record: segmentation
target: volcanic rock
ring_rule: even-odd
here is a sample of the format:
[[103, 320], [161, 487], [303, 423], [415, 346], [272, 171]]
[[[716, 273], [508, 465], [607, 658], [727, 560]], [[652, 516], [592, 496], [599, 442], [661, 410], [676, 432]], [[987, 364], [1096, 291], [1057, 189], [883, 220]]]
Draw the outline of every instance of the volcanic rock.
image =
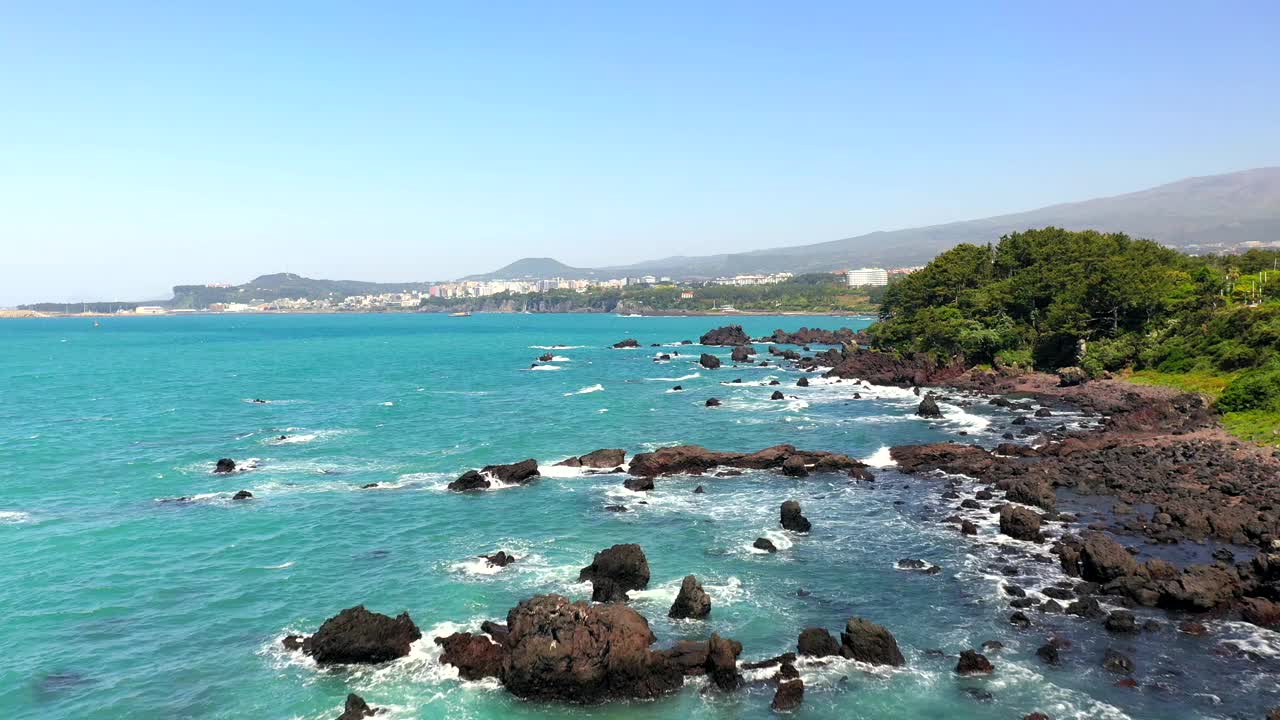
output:
[[668, 613], [668, 617], [680, 619], [696, 619], [705, 618], [711, 612], [711, 600], [695, 576], [689, 574], [683, 580], [678, 594]]
[[345, 610], [325, 621], [315, 633], [304, 641], [302, 650], [320, 665], [361, 663], [370, 664], [386, 662], [408, 655], [411, 643], [423, 637], [406, 612], [394, 618], [368, 611], [362, 604]]

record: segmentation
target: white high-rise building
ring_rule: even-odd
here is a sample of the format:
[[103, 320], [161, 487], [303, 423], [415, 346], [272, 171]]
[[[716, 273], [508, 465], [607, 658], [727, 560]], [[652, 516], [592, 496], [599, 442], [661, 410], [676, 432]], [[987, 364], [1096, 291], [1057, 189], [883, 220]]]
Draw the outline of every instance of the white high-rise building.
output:
[[881, 268], [859, 268], [861, 269], [847, 271], [846, 276], [848, 286], [884, 286], [888, 284], [888, 274], [886, 270]]

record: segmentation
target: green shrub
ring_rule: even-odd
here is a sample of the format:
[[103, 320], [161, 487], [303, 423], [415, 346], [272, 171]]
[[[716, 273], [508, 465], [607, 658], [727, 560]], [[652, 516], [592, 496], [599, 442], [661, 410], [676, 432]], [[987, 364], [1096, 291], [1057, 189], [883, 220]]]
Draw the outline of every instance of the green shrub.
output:
[[1280, 410], [1280, 369], [1269, 367], [1244, 373], [1229, 384], [1216, 403], [1217, 408], [1223, 412], [1238, 412], [1258, 410]]

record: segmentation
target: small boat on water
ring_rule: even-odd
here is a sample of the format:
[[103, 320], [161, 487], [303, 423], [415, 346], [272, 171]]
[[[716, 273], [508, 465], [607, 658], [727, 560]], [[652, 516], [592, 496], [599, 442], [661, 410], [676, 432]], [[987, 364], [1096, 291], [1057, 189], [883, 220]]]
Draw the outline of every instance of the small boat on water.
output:
[[469, 311], [460, 311], [458, 312], [454, 312], [449, 314], [450, 317], [469, 317], [473, 314]]

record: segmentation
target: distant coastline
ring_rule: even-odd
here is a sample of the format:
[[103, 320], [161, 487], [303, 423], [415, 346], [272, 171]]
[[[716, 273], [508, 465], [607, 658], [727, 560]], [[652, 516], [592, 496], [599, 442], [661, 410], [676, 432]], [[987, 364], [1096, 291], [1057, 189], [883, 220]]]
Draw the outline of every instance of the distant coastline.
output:
[[[448, 310], [360, 310], [352, 311], [330, 310], [264, 311], [222, 312], [200, 311], [182, 311], [151, 314], [85, 312], [81, 313], [49, 313], [26, 310], [0, 309], [0, 319], [43, 319], [164, 318], [200, 316], [286, 316], [309, 315], [449, 315]], [[665, 311], [655, 310], [623, 314], [600, 310], [581, 309], [564, 311], [543, 311], [531, 310], [526, 313], [519, 311], [474, 311], [475, 315], [516, 315], [520, 314], [543, 315], [616, 315], [622, 317], [748, 317], [773, 316], [802, 317], [806, 316], [829, 317], [842, 317], [875, 319], [875, 313], [825, 310], [820, 311], [737, 310], [733, 311], [711, 310], [707, 311], [683, 310]]]

